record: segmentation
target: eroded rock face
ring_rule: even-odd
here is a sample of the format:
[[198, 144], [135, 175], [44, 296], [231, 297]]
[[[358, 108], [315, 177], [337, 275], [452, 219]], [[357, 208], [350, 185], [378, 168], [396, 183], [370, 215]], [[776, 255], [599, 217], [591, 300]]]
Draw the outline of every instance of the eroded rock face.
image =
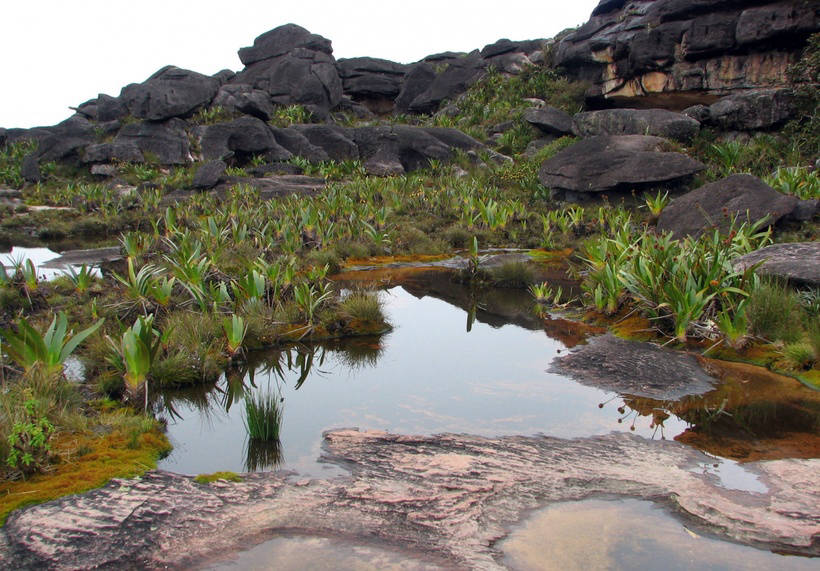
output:
[[738, 270], [743, 270], [758, 263], [763, 263], [756, 269], [756, 273], [786, 279], [798, 285], [816, 288], [820, 286], [820, 242], [803, 242], [795, 243], [774, 244], [742, 256], [736, 261], [735, 266]]
[[188, 567], [233, 550], [245, 549], [276, 534], [298, 531], [302, 535], [335, 536], [368, 545], [373, 542], [430, 554], [456, 567], [500, 569], [496, 544], [532, 509], [550, 502], [575, 500], [597, 495], [615, 495], [663, 501], [710, 530], [732, 540], [797, 553], [818, 555], [816, 509], [820, 495], [815, 484], [818, 460], [785, 460], [745, 465], [767, 483], [768, 494], [725, 489], [697, 468], [710, 458], [673, 441], [651, 441], [624, 434], [567, 440], [545, 437], [482, 438], [465, 435], [413, 436], [339, 429], [325, 434], [325, 459], [351, 469], [351, 476], [329, 480], [300, 480], [295, 475], [276, 473], [246, 475], [244, 482], [198, 485], [189, 477], [154, 471], [141, 479], [113, 481], [103, 488], [14, 512], [0, 533], [0, 562], [17, 569], [114, 567], [173, 568]]
[[687, 235], [697, 236], [717, 228], [724, 234], [729, 232], [733, 217], [737, 218], [737, 224], [744, 222], [753, 223], [767, 216], [767, 224], [774, 225], [782, 218], [794, 211], [800, 201], [795, 197], [782, 194], [772, 188], [756, 177], [746, 174], [738, 174], [703, 186], [671, 201], [661, 213], [656, 227], [661, 231], [669, 231], [679, 237]]
[[592, 96], [636, 106], [644, 100], [648, 106], [682, 109], [696, 103], [710, 104], [719, 96], [731, 91], [787, 85], [787, 67], [796, 60], [809, 35], [818, 30], [820, 19], [816, 3], [797, 0], [774, 2], [741, 2], [721, 0], [638, 0], [622, 1], [602, 0], [587, 23], [557, 43], [554, 61], [572, 76], [594, 82]]
[[539, 179], [547, 188], [577, 192], [598, 192], [633, 188], [641, 185], [673, 182], [695, 174], [705, 168], [703, 164], [680, 153], [663, 151], [668, 141], [659, 137], [635, 135], [598, 136], [585, 139], [561, 151], [542, 165], [539, 174]]
[[164, 122], [144, 121], [126, 124], [115, 137], [114, 144], [131, 144], [137, 147], [143, 155], [147, 154], [162, 164], [185, 164], [192, 161], [187, 130], [187, 123], [180, 119], [174, 118]]

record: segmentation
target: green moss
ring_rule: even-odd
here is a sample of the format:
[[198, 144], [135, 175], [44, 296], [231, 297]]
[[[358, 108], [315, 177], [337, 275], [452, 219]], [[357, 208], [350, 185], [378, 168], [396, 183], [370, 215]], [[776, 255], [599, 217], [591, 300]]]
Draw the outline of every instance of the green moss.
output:
[[207, 484], [218, 481], [239, 482], [243, 481], [242, 477], [235, 473], [230, 471], [219, 471], [209, 474], [203, 474], [197, 475], [194, 479], [194, 481], [200, 484]]

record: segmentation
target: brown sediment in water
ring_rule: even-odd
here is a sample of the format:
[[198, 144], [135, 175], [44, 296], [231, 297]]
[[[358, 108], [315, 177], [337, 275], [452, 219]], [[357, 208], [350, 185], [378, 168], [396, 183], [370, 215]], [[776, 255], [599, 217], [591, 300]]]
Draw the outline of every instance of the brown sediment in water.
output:
[[686, 397], [676, 402], [666, 402], [642, 398], [625, 398], [625, 403], [640, 415], [652, 417], [656, 425], [664, 421], [663, 415], [672, 414], [693, 425], [674, 439], [714, 455], [745, 462], [789, 458], [820, 458], [820, 392], [805, 387], [797, 380], [748, 363], [730, 362], [708, 358], [699, 358], [705, 369], [721, 381], [715, 390], [703, 395]]
[[551, 338], [559, 341], [564, 344], [567, 348], [572, 348], [585, 342], [589, 336], [604, 334], [606, 332], [606, 328], [592, 324], [547, 315], [543, 321], [543, 327], [546, 334]]

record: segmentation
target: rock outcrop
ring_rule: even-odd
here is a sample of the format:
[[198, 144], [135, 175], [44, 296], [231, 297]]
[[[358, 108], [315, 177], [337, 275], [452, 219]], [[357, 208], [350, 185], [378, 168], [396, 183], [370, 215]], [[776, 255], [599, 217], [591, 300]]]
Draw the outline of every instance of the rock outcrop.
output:
[[712, 458], [674, 441], [649, 441], [626, 433], [566, 440], [541, 436], [486, 438], [464, 435], [413, 436], [339, 429], [325, 434], [325, 460], [353, 470], [349, 477], [326, 480], [309, 480], [282, 473], [248, 474], [242, 482], [195, 483], [191, 477], [152, 471], [140, 479], [117, 480], [99, 489], [13, 512], [0, 532], [0, 563], [17, 569], [70, 568], [189, 568], [276, 536], [296, 532], [304, 536], [336, 536], [364, 546], [376, 543], [401, 549], [411, 561], [423, 554], [436, 557], [439, 567], [500, 569], [498, 543], [530, 510], [546, 504], [603, 495], [617, 495], [663, 502], [699, 528], [742, 543], [793, 553], [818, 556], [816, 513], [818, 498], [815, 482], [818, 460], [778, 460], [744, 465], [768, 485], [765, 494], [728, 489], [702, 473], [701, 465], [715, 462]]
[[319, 115], [324, 115], [341, 101], [342, 93], [342, 81], [338, 72], [330, 41], [292, 23], [274, 29], [256, 38], [253, 45], [239, 50], [240, 61], [247, 67], [230, 80], [230, 84], [246, 84], [269, 94], [273, 103], [284, 105], [299, 104], [306, 106]]
[[796, 285], [816, 288], [820, 287], [820, 242], [807, 242], [774, 244], [738, 258], [735, 264], [736, 269], [743, 270], [758, 263], [762, 264], [755, 271], [759, 274], [780, 278], [791, 282]]
[[539, 172], [539, 179], [544, 186], [553, 190], [589, 193], [618, 190], [630, 190], [644, 186], [677, 182], [705, 169], [703, 164], [681, 153], [664, 151], [669, 141], [659, 137], [636, 135], [596, 136], [585, 139], [568, 147], [543, 163]]
[[573, 118], [573, 130], [576, 135], [583, 137], [602, 135], [649, 135], [662, 137], [682, 142], [688, 142], [700, 131], [700, 122], [686, 115], [661, 109], [610, 109], [578, 113]]
[[591, 98], [606, 100], [627, 106], [651, 106], [682, 110], [696, 103], [711, 104], [721, 96], [739, 90], [784, 86], [787, 82], [787, 67], [796, 61], [807, 37], [820, 28], [820, 10], [816, 2], [797, 0], [772, 2], [763, 0], [744, 2], [729, 0], [602, 0], [587, 23], [560, 41], [556, 47], [554, 61], [572, 76], [592, 82]]
[[172, 118], [189, 116], [198, 109], [210, 103], [216, 94], [219, 87], [218, 80], [195, 72], [171, 66], [167, 66], [158, 71], [143, 83], [128, 85], [122, 89], [119, 99], [133, 117], [153, 121], [160, 121]]

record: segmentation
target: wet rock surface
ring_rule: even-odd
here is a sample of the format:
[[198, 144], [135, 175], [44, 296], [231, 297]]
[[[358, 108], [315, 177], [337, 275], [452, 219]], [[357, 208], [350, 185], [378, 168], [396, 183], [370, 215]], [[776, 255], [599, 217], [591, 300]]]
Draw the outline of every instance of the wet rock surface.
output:
[[736, 268], [743, 269], [762, 262], [755, 272], [759, 274], [772, 276], [788, 280], [798, 285], [816, 287], [820, 286], [820, 242], [802, 242], [798, 243], [788, 243], [771, 245], [738, 258], [735, 264]]
[[646, 343], [621, 339], [612, 334], [594, 337], [589, 343], [564, 356], [553, 361], [551, 369], [569, 376], [580, 383], [617, 393], [660, 400], [676, 400], [685, 396], [706, 393], [714, 388], [716, 380], [707, 374], [694, 356]]
[[528, 511], [548, 503], [611, 494], [661, 502], [682, 514], [687, 520], [732, 540], [790, 552], [818, 555], [817, 505], [820, 495], [814, 482], [818, 460], [787, 460], [748, 465], [770, 489], [767, 494], [725, 489], [693, 468], [709, 457], [671, 441], [648, 441], [624, 434], [569, 440], [541, 437], [482, 438], [464, 435], [412, 436], [339, 429], [325, 434], [324, 460], [350, 468], [351, 476], [327, 480], [300, 480], [294, 474], [248, 474], [242, 483], [196, 484], [190, 477], [154, 471], [139, 479], [113, 481], [101, 489], [13, 512], [2, 531], [0, 562], [16, 568], [185, 568], [285, 533], [339, 538], [350, 541], [425, 552], [456, 567], [499, 569], [497, 544]]

